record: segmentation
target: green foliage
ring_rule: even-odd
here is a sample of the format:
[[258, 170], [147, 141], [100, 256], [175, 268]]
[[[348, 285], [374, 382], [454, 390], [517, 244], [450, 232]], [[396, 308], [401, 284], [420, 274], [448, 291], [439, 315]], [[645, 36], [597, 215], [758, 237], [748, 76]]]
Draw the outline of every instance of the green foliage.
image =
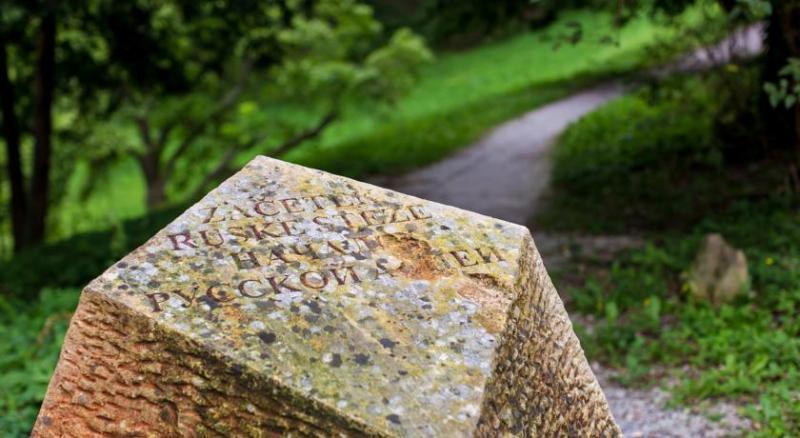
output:
[[[655, 38], [659, 30], [646, 20], [630, 21], [622, 30], [626, 41], [619, 47], [600, 44], [593, 39], [554, 51], [549, 42], [541, 40], [541, 34], [528, 34], [469, 52], [443, 56], [422, 70], [422, 76], [408, 95], [400, 99], [391, 115], [359, 108], [349, 109], [345, 117], [320, 139], [285, 157], [297, 162], [347, 175], [362, 177], [367, 174], [395, 172], [431, 162], [474, 140], [492, 126], [530, 109], [563, 96], [607, 74], [631, 69], [637, 65], [644, 47]], [[129, 219], [143, 214], [144, 189], [134, 160], [116, 157], [105, 178], [94, 180], [84, 164], [78, 164], [64, 200], [55, 210], [58, 215], [53, 227], [55, 237], [65, 237], [80, 233], [84, 234], [21, 254], [0, 267], [0, 289], [7, 293], [32, 292], [48, 285], [81, 287], [114, 261], [142, 242], [180, 211], [180, 207], [134, 220]], [[312, 116], [297, 102], [281, 101], [272, 106], [262, 107], [255, 101], [244, 99], [236, 107], [243, 125], [233, 128], [235, 132], [248, 131], [250, 123], [256, 124], [273, 117], [296, 118], [295, 125], [307, 124]], [[87, 152], [112, 144], [111, 151], [125, 141], [134, 148], [139, 146], [135, 131], [126, 124], [104, 124], [98, 126]], [[401, 58], [418, 43], [401, 31], [396, 34], [399, 41], [385, 44], [369, 62], [379, 70], [395, 68], [383, 64], [397, 57], [383, 57], [380, 50], [396, 50]], [[588, 28], [595, 29], [597, 38], [610, 27], [610, 16], [583, 12], [566, 14], [564, 20], [579, 20]], [[197, 182], [197, 167], [214, 165], [200, 155], [191, 160], [179, 160], [175, 173], [190, 187]], [[110, 250], [112, 231], [91, 231], [110, 227], [124, 230], [125, 244]], [[180, 114], [186, 110], [183, 105], [165, 99], [156, 112]], [[267, 152], [272, 145], [255, 148], [240, 159], [247, 159], [259, 152]], [[194, 95], [191, 106], [208, 105], [203, 95]], [[93, 184], [94, 190], [89, 196], [81, 188]], [[215, 148], [213, 141], [202, 147]]]
[[131, 250], [142, 244], [181, 212], [187, 206], [176, 207], [151, 213], [143, 217], [118, 223], [111, 229], [78, 234], [71, 237], [54, 243], [28, 249], [23, 251], [7, 261], [0, 263], [0, 296], [34, 296], [38, 290], [48, 287], [82, 287]]
[[[323, 0], [315, 2], [247, 3], [239, 9], [233, 8], [220, 16], [216, 2], [183, 3], [165, 2], [144, 7], [142, 27], [151, 30], [142, 37], [154, 37], [156, 46], [168, 59], [156, 59], [163, 64], [179, 65], [176, 81], [191, 84], [190, 88], [172, 87], [170, 82], [139, 83], [124, 77], [119, 79], [122, 89], [127, 90], [121, 109], [108, 123], [126, 140], [96, 149], [89, 168], [101, 176], [109, 171], [114, 157], [125, 154], [136, 157], [146, 182], [149, 207], [163, 205], [168, 197], [182, 199], [193, 194], [187, 187], [201, 190], [230, 173], [230, 164], [239, 152], [258, 147], [280, 154], [320, 135], [341, 114], [343, 105], [388, 105], [396, 101], [414, 85], [419, 67], [433, 58], [424, 41], [407, 29], [399, 29], [382, 44], [382, 25], [374, 19], [371, 8], [352, 0]], [[259, 111], [285, 102], [302, 102], [305, 119], [298, 119], [292, 111]], [[194, 44], [197, 32], [203, 32], [203, 39], [221, 39], [227, 44], [214, 43], [200, 50]], [[232, 33], [226, 26], [231, 18], [239, 18], [238, 33]], [[191, 171], [181, 164], [191, 163]]]
[[[621, 254], [610, 266], [595, 269], [575, 287], [566, 291], [573, 312], [594, 315], [595, 325], [578, 329], [588, 356], [622, 369], [625, 382], [635, 384], [651, 381], [654, 372], [673, 374], [680, 382], [673, 394], [676, 402], [692, 405], [709, 398], [726, 397], [744, 402], [747, 414], [758, 423], [757, 436], [795, 436], [800, 430], [800, 328], [796, 317], [800, 304], [800, 205], [795, 197], [775, 193], [783, 178], [778, 165], [769, 158], [742, 167], [724, 163], [719, 157], [722, 146], [715, 135], [713, 120], [716, 109], [705, 80], [683, 78], [669, 85], [627, 96], [606, 106], [570, 127], [556, 148], [554, 158], [557, 194], [549, 212], [540, 220], [562, 229], [614, 233], [630, 233], [632, 224], [649, 239], [644, 247]], [[682, 274], [689, 267], [705, 233], [719, 232], [733, 245], [745, 251], [753, 284], [749, 292], [718, 309], [689, 298]]]
[[[797, 202], [776, 198], [756, 203], [744, 202], [691, 228], [687, 235], [669, 234], [660, 236], [643, 249], [630, 252], [616, 261], [607, 276], [589, 278], [584, 286], [570, 290], [578, 311], [598, 315], [600, 321], [590, 335], [583, 329], [583, 343], [589, 356], [626, 369], [629, 383], [646, 382], [651, 366], [658, 364], [673, 369], [681, 381], [674, 391], [674, 401], [690, 405], [709, 398], [726, 397], [744, 401], [747, 405], [746, 413], [759, 423], [763, 436], [783, 436], [800, 433], [800, 395], [795, 391], [800, 385], [800, 328], [796, 317], [800, 304], [800, 228], [796, 225], [800, 217]], [[703, 234], [709, 232], [720, 232], [746, 253], [753, 282], [752, 293], [716, 310], [705, 303], [693, 302], [685, 293], [680, 279], [682, 271], [689, 266]]]
[[573, 78], [569, 84], [561, 82], [525, 88], [503, 95], [490, 97], [483, 101], [467, 104], [460, 108], [428, 115], [417, 119], [403, 120], [379, 126], [367, 135], [339, 144], [334, 148], [315, 147], [304, 150], [300, 154], [289, 156], [294, 160], [313, 167], [320, 168], [339, 174], [358, 177], [363, 175], [397, 173], [433, 162], [444, 157], [460, 146], [468, 144], [476, 139], [491, 127], [523, 112], [568, 95], [597, 78]]
[[71, 314], [77, 303], [80, 292], [76, 289], [48, 289], [43, 291], [37, 301], [31, 302], [10, 301], [0, 296], [0, 332], [4, 338], [0, 345], [0, 429], [6, 437], [19, 437], [28, 436], [44, 396], [51, 375], [54, 369]]
[[[614, 31], [611, 14], [593, 11], [570, 11], [545, 30], [519, 35], [504, 41], [486, 45], [471, 51], [439, 56], [436, 62], [423, 68], [420, 81], [409, 94], [398, 102], [391, 113], [354, 110], [320, 139], [285, 157], [292, 161], [356, 177], [378, 172], [400, 172], [441, 158], [474, 140], [495, 124], [546, 102], [593, 80], [633, 70], [642, 63], [645, 48], [667, 32], [644, 17], [639, 17], [618, 30], [621, 42], [619, 46], [605, 42], [604, 37]], [[586, 30], [585, 37], [577, 44], [553, 49], [552, 36], [570, 22], [578, 22]]]
[[[554, 152], [554, 166], [553, 177], [556, 190], [552, 197], [557, 217], [548, 215], [538, 218], [547, 225], [554, 227], [582, 228], [589, 231], [622, 232], [633, 228], [674, 227], [696, 219], [699, 212], [695, 206], [726, 201], [718, 195], [717, 185], [724, 183], [720, 149], [714, 140], [713, 117], [715, 109], [712, 96], [699, 81], [690, 81], [667, 87], [645, 90], [623, 97], [586, 116], [567, 129]], [[598, 209], [589, 216], [584, 213], [593, 206]]]
[[[439, 55], [435, 61], [422, 67], [418, 79], [410, 90], [392, 104], [381, 105], [344, 102], [340, 117], [318, 138], [308, 142], [281, 158], [351, 176], [362, 177], [374, 172], [398, 172], [439, 159], [474, 140], [495, 124], [553, 99], [594, 79], [636, 68], [644, 57], [646, 46], [668, 33], [644, 17], [635, 18], [617, 31], [612, 28], [612, 14], [584, 11], [568, 12], [549, 29], [520, 35], [466, 52]], [[310, 100], [247, 95], [243, 97], [234, 110], [239, 113], [222, 125], [221, 140], [212, 140], [211, 135], [176, 164], [173, 183], [168, 189], [171, 199], [182, 199], [197, 185], [202, 175], [214, 167], [221, 153], [220, 144], [244, 144], [266, 132], [263, 142], [237, 155], [234, 166], [242, 164], [257, 154], [268, 154], [284, 140], [312, 125], [327, 108]], [[82, 163], [67, 187], [67, 194], [52, 225], [57, 239], [87, 230], [107, 227], [113, 222], [144, 214], [145, 189], [136, 162], [131, 158], [111, 158], [103, 176], [88, 171]], [[399, 77], [392, 80], [396, 87], [404, 88], [406, 73], [388, 60], [417, 55], [416, 42], [400, 31], [395, 42], [386, 43], [367, 59], [368, 70], [379, 70], [379, 74], [370, 76], [380, 81], [387, 69]], [[142, 151], [135, 128], [121, 121], [98, 126], [87, 151], [121, 148]], [[588, 32], [580, 43], [553, 50], [551, 41], [542, 37], [569, 21], [579, 21]], [[210, 96], [199, 93], [179, 104], [167, 99], [154, 108], [156, 120], [157, 114], [178, 115], [209, 108]], [[620, 34], [620, 46], [604, 43], [601, 39], [612, 31]], [[257, 84], [264, 93], [279, 93], [274, 83]], [[372, 82], [367, 81], [361, 91], [371, 93]], [[396, 51], [392, 58], [382, 56], [383, 50]], [[109, 157], [106, 152], [96, 154], [96, 158]], [[93, 187], [88, 197], [83, 187]]]
[[769, 97], [770, 104], [774, 107], [783, 106], [787, 109], [792, 108], [797, 103], [800, 98], [800, 58], [790, 58], [786, 66], [782, 68], [779, 72], [780, 79], [777, 84], [769, 82], [764, 84], [764, 89]]

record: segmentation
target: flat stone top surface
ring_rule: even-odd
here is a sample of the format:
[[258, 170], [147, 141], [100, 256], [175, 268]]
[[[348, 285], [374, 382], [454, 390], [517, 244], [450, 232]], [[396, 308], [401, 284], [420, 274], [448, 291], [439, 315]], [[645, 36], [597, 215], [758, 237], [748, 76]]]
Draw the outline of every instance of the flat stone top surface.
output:
[[493, 371], [493, 361], [519, 273], [518, 261], [528, 238], [524, 227], [416, 198], [330, 174], [259, 156], [87, 287], [157, 321], [162, 327], [193, 339], [211, 353], [289, 390], [301, 399], [314, 400], [381, 433], [444, 436], [469, 433], [478, 421], [485, 383]]

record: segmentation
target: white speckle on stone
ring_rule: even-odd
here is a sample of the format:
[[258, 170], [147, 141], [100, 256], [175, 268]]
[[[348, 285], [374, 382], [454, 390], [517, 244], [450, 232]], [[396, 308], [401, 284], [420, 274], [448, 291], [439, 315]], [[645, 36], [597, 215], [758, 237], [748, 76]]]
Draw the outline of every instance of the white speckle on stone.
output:
[[271, 319], [276, 320], [286, 321], [287, 319], [286, 315], [281, 311], [275, 311], [268, 314], [267, 317]]

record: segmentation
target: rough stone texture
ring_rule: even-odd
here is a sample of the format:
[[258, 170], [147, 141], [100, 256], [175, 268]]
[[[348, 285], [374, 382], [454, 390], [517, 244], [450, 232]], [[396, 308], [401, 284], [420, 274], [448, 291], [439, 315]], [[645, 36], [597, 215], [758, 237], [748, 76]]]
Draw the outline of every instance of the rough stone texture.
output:
[[748, 268], [745, 253], [729, 245], [720, 234], [714, 233], [706, 236], [688, 274], [688, 283], [689, 291], [695, 298], [708, 301], [716, 306], [732, 300], [747, 289], [749, 282]]
[[259, 157], [148, 241], [87, 286], [66, 337], [61, 357], [34, 429], [33, 436], [268, 436], [272, 435], [493, 436], [508, 434], [524, 436], [615, 436], [620, 434], [529, 233], [524, 227], [404, 195], [329, 174]]

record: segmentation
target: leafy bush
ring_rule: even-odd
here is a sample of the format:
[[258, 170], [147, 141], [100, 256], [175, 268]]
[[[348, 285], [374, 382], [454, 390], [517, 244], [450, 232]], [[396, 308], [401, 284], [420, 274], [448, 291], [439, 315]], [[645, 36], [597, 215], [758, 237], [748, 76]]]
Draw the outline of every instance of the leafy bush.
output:
[[[616, 261], [607, 276], [589, 277], [584, 285], [568, 292], [577, 311], [598, 315], [600, 322], [590, 331], [580, 330], [588, 356], [627, 370], [629, 382], [644, 382], [652, 365], [659, 364], [678, 370], [689, 364], [688, 371], [676, 371], [681, 381], [674, 393], [675, 400], [687, 404], [713, 397], [729, 397], [749, 402], [746, 413], [756, 420], [764, 436], [796, 435], [800, 430], [800, 328], [796, 315], [800, 307], [800, 212], [796, 200], [775, 199], [754, 203], [744, 202], [711, 219], [702, 222], [685, 235], [665, 234], [643, 249], [630, 252]], [[744, 250], [748, 258], [753, 284], [751, 294], [715, 310], [705, 303], [694, 303], [684, 292], [680, 274], [690, 263], [703, 235], [709, 232], [721, 232], [734, 245]]]
[[580, 228], [596, 231], [620, 232], [631, 227], [667, 227], [696, 219], [698, 202], [715, 202], [714, 184], [722, 178], [721, 155], [713, 136], [713, 106], [711, 98], [696, 80], [665, 89], [646, 89], [623, 97], [586, 116], [568, 128], [555, 149], [553, 178], [556, 189], [552, 199], [559, 217], [543, 218], [547, 225]]
[[[646, 383], [655, 372], [674, 374], [680, 382], [673, 393], [675, 401], [691, 405], [708, 398], [725, 397], [746, 402], [746, 413], [756, 421], [756, 436], [794, 436], [800, 432], [800, 326], [796, 317], [800, 303], [800, 200], [775, 191], [781, 184], [781, 163], [770, 157], [742, 166], [724, 162], [721, 151], [726, 147], [716, 131], [715, 116], [719, 114], [705, 80], [684, 78], [663, 87], [641, 91], [609, 104], [570, 127], [555, 149], [554, 177], [557, 189], [549, 211], [540, 218], [552, 228], [609, 233], [639, 231], [650, 240], [644, 247], [622, 254], [609, 267], [589, 274], [578, 286], [566, 291], [573, 311], [594, 316], [595, 325], [577, 328], [588, 356], [624, 370], [626, 383]], [[717, 309], [689, 298], [681, 275], [691, 264], [703, 236], [712, 232], [721, 233], [733, 245], [745, 251], [753, 284], [750, 292]]]
[[143, 243], [183, 211], [185, 205], [155, 212], [140, 218], [126, 221], [108, 230], [77, 234], [67, 239], [26, 250], [0, 265], [0, 295], [20, 296], [24, 295], [31, 296], [45, 287], [81, 287], [103, 272], [106, 268]]
[[3, 339], [0, 343], [0, 429], [5, 436], [12, 437], [28, 436], [44, 396], [49, 381], [55, 366], [71, 313], [74, 309], [80, 294], [77, 289], [49, 289], [43, 291], [38, 299], [32, 302], [11, 301], [0, 296], [0, 331], [3, 335]]
[[611, 233], [654, 230], [678, 230], [694, 224], [709, 212], [725, 209], [741, 198], [759, 198], [782, 184], [781, 157], [769, 157], [731, 165], [725, 159], [728, 143], [720, 139], [717, 118], [721, 113], [713, 88], [708, 85], [715, 77], [705, 78], [678, 77], [658, 86], [648, 87], [614, 101], [570, 126], [560, 140], [554, 151], [554, 191], [551, 199], [552, 208], [538, 219], [543, 225], [555, 228]]
[[[347, 101], [338, 119], [318, 139], [310, 141], [280, 158], [350, 176], [363, 177], [370, 172], [400, 172], [441, 158], [476, 139], [497, 124], [562, 95], [590, 78], [599, 79], [615, 73], [635, 70], [649, 55], [646, 48], [670, 30], [641, 15], [618, 29], [612, 26], [613, 14], [589, 10], [566, 12], [549, 28], [534, 32], [527, 32], [464, 52], [437, 54], [436, 60], [422, 68], [419, 80], [410, 92], [389, 108]], [[137, 161], [121, 158], [109, 171], [101, 184], [93, 184], [88, 166], [79, 164], [62, 202], [52, 215], [51, 236], [63, 238], [77, 232], [109, 227], [113, 221], [144, 214], [145, 189]], [[242, 164], [257, 154], [269, 154], [281, 141], [318, 122], [321, 110], [305, 99], [268, 100], [264, 105], [248, 97], [238, 109], [247, 115], [239, 118], [243, 124], [237, 130], [260, 132], [268, 121], [271, 127], [278, 119], [287, 125], [270, 131], [266, 142], [238, 154], [232, 168]], [[180, 179], [167, 188], [170, 199], [180, 199], [200, 183], [203, 174], [214, 167], [222, 152], [219, 141], [206, 144], [214, 154], [177, 160], [174, 176]], [[94, 137], [97, 148], [121, 142], [136, 142], [137, 134], [120, 125], [110, 124]], [[554, 49], [553, 34], [560, 34], [574, 22], [580, 23], [585, 37], [581, 42]], [[602, 40], [609, 35], [618, 35], [618, 44]], [[80, 188], [93, 187], [89, 198]], [[386, 67], [383, 58], [372, 60]]]

